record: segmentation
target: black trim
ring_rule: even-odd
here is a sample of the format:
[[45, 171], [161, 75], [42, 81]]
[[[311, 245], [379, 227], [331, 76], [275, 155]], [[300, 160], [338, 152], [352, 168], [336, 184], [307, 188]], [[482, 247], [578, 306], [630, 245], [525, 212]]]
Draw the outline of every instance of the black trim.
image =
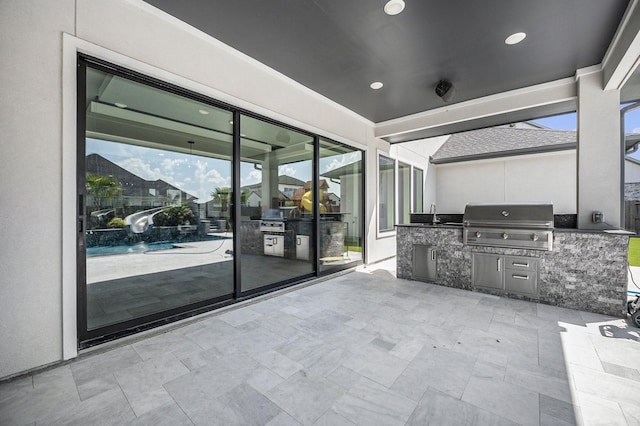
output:
[[322, 202], [319, 195], [320, 175], [320, 168], [319, 164], [320, 160], [320, 138], [317, 134], [314, 138], [313, 162], [312, 166], [313, 170], [313, 195], [312, 200], [314, 200], [313, 207], [315, 213], [313, 216], [313, 229], [314, 231], [311, 239], [313, 246], [313, 267], [314, 271], [317, 275], [321, 275], [320, 260], [320, 220], [321, 212], [320, 206]]
[[[197, 315], [248, 299], [302, 283], [362, 264], [362, 260], [336, 266], [320, 272], [319, 258], [320, 254], [319, 243], [320, 211], [313, 216], [315, 233], [312, 237], [315, 248], [313, 258], [313, 272], [244, 292], [241, 291], [241, 247], [240, 234], [241, 212], [239, 208], [242, 193], [237, 189], [233, 192], [232, 211], [234, 238], [233, 242], [234, 260], [234, 286], [233, 293], [187, 305], [178, 307], [91, 330], [87, 330], [86, 259], [84, 224], [86, 193], [85, 187], [86, 99], [86, 79], [88, 67], [190, 99], [233, 113], [233, 147], [232, 170], [233, 188], [240, 188], [241, 180], [240, 168], [241, 162], [240, 152], [241, 148], [240, 121], [242, 115], [306, 135], [313, 139], [314, 147], [313, 170], [314, 190], [314, 200], [319, 198], [319, 167], [320, 137], [337, 145], [346, 146], [361, 153], [362, 168], [361, 191], [363, 203], [360, 207], [359, 217], [363, 218], [365, 212], [364, 173], [366, 162], [366, 151], [333, 140], [256, 114], [192, 91], [88, 55], [78, 54], [77, 96], [77, 206], [78, 218], [76, 231], [78, 244], [77, 255], [77, 316], [78, 345], [80, 349], [86, 348]], [[365, 253], [364, 220], [360, 220], [361, 224], [362, 255], [364, 260]]]
[[86, 291], [86, 236], [83, 228], [86, 223], [85, 211], [86, 193], [86, 152], [85, 148], [86, 130], [86, 118], [84, 100], [86, 96], [86, 62], [78, 56], [77, 65], [77, 91], [76, 114], [77, 118], [76, 127], [76, 221], [76, 272], [77, 292], [76, 296], [77, 310], [77, 318], [76, 327], [79, 341], [85, 340], [87, 336], [86, 329], [87, 320]]
[[168, 311], [163, 311], [156, 314], [134, 319], [130, 321], [118, 323], [110, 326], [102, 327], [94, 331], [89, 332], [87, 338], [79, 342], [79, 349], [83, 349], [131, 335], [188, 318], [233, 304], [237, 301], [230, 297], [225, 298], [221, 296], [220, 301], [212, 303], [208, 300], [206, 305], [202, 306], [194, 306], [190, 309], [185, 310], [185, 305]]
[[232, 188], [234, 188], [233, 195], [233, 204], [232, 208], [233, 222], [233, 251], [234, 269], [233, 273], [234, 281], [234, 298], [237, 299], [241, 296], [241, 281], [242, 277], [241, 270], [241, 237], [240, 233], [241, 221], [241, 208], [236, 208], [236, 206], [241, 206], [241, 174], [240, 170], [241, 162], [241, 150], [240, 125], [241, 115], [239, 111], [234, 111], [233, 116], [233, 151], [232, 149], [233, 177]]

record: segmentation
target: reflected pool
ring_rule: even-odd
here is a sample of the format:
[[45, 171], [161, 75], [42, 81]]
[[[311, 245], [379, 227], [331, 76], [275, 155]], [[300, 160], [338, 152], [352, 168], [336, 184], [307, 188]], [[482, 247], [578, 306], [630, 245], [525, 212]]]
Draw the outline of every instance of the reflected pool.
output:
[[110, 246], [90, 247], [86, 247], [86, 256], [90, 257], [121, 254], [142, 253], [149, 251], [165, 250], [169, 249], [180, 248], [173, 243], [162, 242], [160, 243], [141, 243], [133, 245]]

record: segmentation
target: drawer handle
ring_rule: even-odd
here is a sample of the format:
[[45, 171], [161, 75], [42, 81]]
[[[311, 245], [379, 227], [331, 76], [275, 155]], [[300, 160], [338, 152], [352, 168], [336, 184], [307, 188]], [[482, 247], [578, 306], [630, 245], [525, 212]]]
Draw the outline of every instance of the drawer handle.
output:
[[528, 267], [529, 265], [530, 264], [526, 263], [513, 262], [512, 264], [513, 266], [524, 267]]
[[512, 278], [524, 280], [528, 280], [529, 278], [528, 276], [520, 275], [513, 274], [512, 277]]

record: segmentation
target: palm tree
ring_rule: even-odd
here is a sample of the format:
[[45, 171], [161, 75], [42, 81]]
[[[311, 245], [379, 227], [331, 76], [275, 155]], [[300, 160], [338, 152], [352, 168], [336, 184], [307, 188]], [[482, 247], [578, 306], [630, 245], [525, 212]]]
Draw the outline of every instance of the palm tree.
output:
[[231, 198], [232, 191], [230, 187], [217, 187], [211, 194], [214, 202], [220, 203], [221, 207], [221, 212], [226, 211], [229, 202]]
[[88, 173], [86, 176], [86, 188], [87, 196], [93, 198], [93, 204], [96, 209], [97, 210], [101, 209], [103, 201], [111, 201], [122, 194], [123, 189], [122, 186], [114, 176], [101, 176]]

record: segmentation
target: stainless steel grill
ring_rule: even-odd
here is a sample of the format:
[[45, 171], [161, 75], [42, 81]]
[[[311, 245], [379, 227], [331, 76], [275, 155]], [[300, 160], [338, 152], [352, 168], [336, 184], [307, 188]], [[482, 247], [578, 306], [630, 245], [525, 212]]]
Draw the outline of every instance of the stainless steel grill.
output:
[[504, 204], [469, 203], [465, 208], [463, 220], [463, 242], [468, 245], [534, 249], [551, 251], [553, 247], [553, 229], [554, 225], [553, 206], [549, 203]]
[[264, 213], [261, 219], [260, 226], [260, 231], [265, 232], [270, 232], [285, 233], [285, 220], [282, 211], [279, 209], [267, 209]]

